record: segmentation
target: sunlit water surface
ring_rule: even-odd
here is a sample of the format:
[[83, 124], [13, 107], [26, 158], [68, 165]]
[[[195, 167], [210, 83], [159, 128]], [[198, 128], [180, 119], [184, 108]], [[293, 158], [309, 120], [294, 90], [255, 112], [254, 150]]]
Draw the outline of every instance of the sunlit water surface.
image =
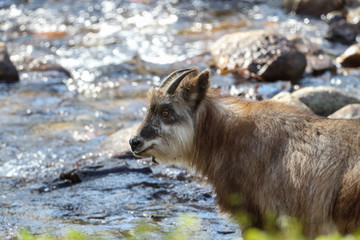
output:
[[[115, 238], [119, 238], [141, 221], [148, 222], [168, 231], [175, 228], [177, 215], [191, 213], [202, 221], [202, 230], [196, 234], [214, 239], [231, 239], [241, 235], [236, 225], [225, 216], [218, 213], [210, 187], [182, 169], [153, 165], [150, 160], [116, 159], [110, 157], [127, 150], [127, 142], [133, 128], [144, 116], [146, 109], [146, 91], [153, 85], [157, 85], [163, 76], [176, 69], [193, 65], [205, 68], [211, 59], [208, 50], [210, 45], [224, 34], [248, 29], [269, 28], [284, 34], [290, 33], [305, 37], [318, 44], [334, 55], [341, 53], [346, 47], [323, 41], [328, 26], [321, 21], [286, 15], [279, 7], [279, 1], [185, 1], [78, 1], [58, 1], [52, 0], [30, 1], [14, 1], [0, 2], [0, 41], [6, 41], [12, 60], [20, 71], [20, 83], [10, 86], [0, 85], [0, 237], [11, 238], [22, 228], [28, 228], [37, 233], [53, 232], [61, 234], [69, 229], [76, 229], [90, 233], [104, 232]], [[153, 174], [126, 173], [109, 175], [68, 187], [42, 193], [36, 190], [59, 177], [61, 172], [84, 166], [111, 164], [119, 165], [125, 164], [134, 168], [151, 166]], [[247, 98], [259, 93], [265, 98], [270, 98], [281, 90], [291, 89], [287, 82], [267, 83], [250, 83], [234, 86], [233, 76], [214, 73], [213, 86], [232, 94], [244, 93]], [[327, 73], [319, 77], [306, 77], [300, 81], [303, 86], [326, 85], [335, 86], [355, 96], [360, 96], [360, 74], [355, 72], [347, 75], [333, 76]], [[120, 130], [112, 139], [108, 136]]]

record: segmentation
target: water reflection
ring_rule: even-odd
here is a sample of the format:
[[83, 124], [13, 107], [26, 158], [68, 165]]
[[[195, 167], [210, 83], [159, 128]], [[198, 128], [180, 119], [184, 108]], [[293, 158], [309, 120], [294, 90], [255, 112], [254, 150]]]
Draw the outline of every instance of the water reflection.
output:
[[[45, 226], [58, 233], [69, 227], [76, 227], [87, 232], [109, 231], [113, 234], [132, 229], [139, 220], [155, 219], [162, 228], [174, 228], [175, 215], [191, 211], [204, 222], [204, 228], [212, 239], [230, 239], [241, 234], [236, 226], [217, 213], [210, 187], [195, 181], [193, 176], [185, 176], [181, 169], [160, 166], [154, 167], [149, 160], [130, 160], [108, 159], [126, 150], [131, 132], [144, 116], [146, 108], [145, 92], [153, 85], [158, 85], [164, 75], [177, 69], [194, 65], [204, 68], [212, 65], [208, 50], [213, 41], [225, 34], [243, 29], [270, 28], [281, 33], [304, 36], [312, 42], [323, 46], [327, 52], [335, 55], [345, 48], [341, 45], [331, 45], [322, 38], [327, 29], [326, 23], [318, 20], [286, 15], [279, 7], [283, 1], [249, 1], [173, 1], [138, 1], [124, 0], [120, 1], [94, 0], [87, 1], [53, 0], [29, 1], [8, 0], [0, 2], [0, 41], [6, 41], [11, 58], [21, 73], [21, 82], [12, 86], [0, 85], [0, 211], [0, 237], [14, 236], [20, 226], [27, 226], [35, 232], [42, 232]], [[57, 178], [62, 171], [88, 165], [107, 164], [113, 161], [135, 167], [152, 166], [153, 176], [137, 174], [113, 175], [41, 195], [34, 191], [41, 183]], [[213, 75], [213, 87], [220, 87], [224, 92], [256, 99], [259, 95], [264, 98], [270, 98], [280, 90], [288, 91], [290, 87], [287, 81], [266, 84], [250, 83], [233, 86], [235, 79], [230, 73], [222, 77], [220, 72]], [[334, 77], [326, 73], [319, 77], [306, 77], [301, 81], [301, 85], [332, 85], [358, 95], [360, 79], [356, 73]]]

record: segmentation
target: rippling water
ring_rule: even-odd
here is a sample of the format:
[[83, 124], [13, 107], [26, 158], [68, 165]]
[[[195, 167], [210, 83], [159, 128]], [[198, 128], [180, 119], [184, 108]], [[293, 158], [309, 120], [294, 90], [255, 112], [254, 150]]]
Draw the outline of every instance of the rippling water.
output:
[[[210, 65], [209, 46], [222, 35], [242, 29], [271, 28], [285, 34], [290, 33], [305, 37], [318, 44], [334, 55], [341, 53], [346, 46], [330, 44], [322, 39], [328, 27], [323, 21], [286, 15], [279, 7], [282, 1], [205, 1], [201, 0], [185, 1], [167, 0], [157, 1], [147, 0], [109, 1], [105, 0], [73, 1], [40, 0], [36, 1], [7, 0], [0, 2], [0, 41], [6, 42], [12, 60], [20, 72], [21, 82], [12, 86], [0, 85], [0, 237], [12, 238], [21, 227], [29, 227], [33, 232], [42, 233], [48, 229], [57, 233], [73, 227], [89, 232], [109, 231], [115, 237], [121, 237], [123, 232], [131, 230], [138, 221], [156, 219], [158, 224], [165, 229], [174, 229], [175, 216], [182, 213], [191, 212], [202, 220], [204, 232], [215, 239], [231, 238], [241, 235], [236, 226], [223, 216], [219, 216], [216, 209], [210, 187], [196, 181], [176, 180], [182, 169], [153, 166], [154, 176], [131, 173], [123, 175], [113, 175], [47, 193], [40, 194], [35, 189], [57, 177], [64, 170], [95, 164], [108, 164], [108, 158], [115, 154], [127, 150], [127, 143], [131, 127], [142, 119], [146, 110], [145, 94], [151, 85], [159, 83], [161, 77], [178, 68], [194, 65], [204, 68]], [[302, 80], [303, 85], [333, 85], [359, 97], [359, 75], [335, 76], [326, 73], [320, 77], [307, 77]], [[214, 73], [213, 86], [221, 86], [225, 92], [237, 94], [244, 90], [251, 98], [256, 84], [249, 83], [232, 87], [234, 80], [231, 75], [221, 76]], [[283, 82], [257, 85], [256, 90], [265, 98], [269, 98], [281, 90], [290, 88]], [[136, 167], [152, 165], [149, 161], [132, 160], [117, 161]], [[112, 141], [108, 137], [119, 130], [123, 131]], [[100, 147], [104, 141], [109, 144], [104, 148]]]

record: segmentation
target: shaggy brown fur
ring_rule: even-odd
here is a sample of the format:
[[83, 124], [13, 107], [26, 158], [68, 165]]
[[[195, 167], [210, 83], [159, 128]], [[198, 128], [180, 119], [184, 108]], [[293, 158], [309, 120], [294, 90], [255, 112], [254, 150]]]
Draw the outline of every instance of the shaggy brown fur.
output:
[[[207, 178], [214, 187], [219, 205], [222, 210], [233, 213], [244, 211], [250, 215], [252, 226], [263, 228], [265, 214], [272, 212], [282, 215], [298, 217], [304, 221], [306, 234], [310, 237], [336, 230], [344, 234], [352, 232], [360, 227], [360, 120], [342, 120], [328, 119], [309, 114], [297, 108], [273, 101], [252, 102], [229, 96], [221, 95], [218, 91], [209, 89], [209, 71], [204, 71], [198, 75], [191, 74], [181, 82], [175, 93], [169, 96], [165, 94], [166, 87], [151, 90], [149, 94], [149, 110], [147, 117], [133, 139], [138, 138], [145, 142], [150, 141], [149, 148], [137, 148], [132, 145], [133, 151], [140, 156], [153, 156], [162, 162], [179, 162], [194, 169]], [[180, 121], [171, 123], [162, 120], [161, 114], [156, 112], [156, 108], [160, 108], [166, 104], [174, 118], [179, 117]], [[156, 140], [149, 140], [141, 134], [145, 125], [156, 125]], [[241, 202], [234, 204], [230, 198], [235, 195], [241, 197]], [[181, 149], [180, 153], [172, 149]]]

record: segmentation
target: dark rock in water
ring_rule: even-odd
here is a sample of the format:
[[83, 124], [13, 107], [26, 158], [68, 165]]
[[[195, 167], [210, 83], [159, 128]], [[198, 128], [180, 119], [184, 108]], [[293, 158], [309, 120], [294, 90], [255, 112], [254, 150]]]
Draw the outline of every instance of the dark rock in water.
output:
[[24, 64], [22, 65], [24, 66], [22, 70], [25, 71], [56, 71], [64, 73], [66, 76], [70, 78], [71, 76], [70, 72], [63, 67], [59, 64], [51, 60], [43, 59], [26, 59]]
[[360, 104], [351, 104], [344, 107], [339, 110], [328, 116], [328, 118], [337, 119], [359, 119], [360, 121]]
[[132, 188], [140, 186], [145, 187], [150, 187], [156, 189], [165, 189], [169, 188], [169, 183], [163, 182], [157, 182], [153, 183], [153, 182], [142, 181], [142, 182], [133, 183], [128, 185], [127, 186], [128, 189], [132, 189]]
[[305, 38], [296, 38], [291, 40], [298, 50], [305, 54], [306, 55], [307, 63], [306, 72], [309, 73], [316, 75], [321, 74], [326, 71], [330, 70], [335, 72], [336, 71], [336, 67], [331, 56], [323, 50], [319, 44], [315, 43], [309, 39]]
[[149, 167], [139, 168], [130, 168], [129, 166], [123, 165], [125, 166], [119, 166], [109, 167], [103, 168], [103, 166], [99, 166], [83, 167], [85, 168], [71, 170], [70, 172], [62, 173], [60, 175], [60, 180], [69, 180], [73, 183], [75, 184], [92, 178], [96, 178], [105, 176], [109, 174], [116, 173], [125, 173], [134, 172], [138, 173], [151, 174], [152, 172], [150, 168]]
[[355, 42], [358, 31], [356, 25], [349, 23], [344, 20], [339, 20], [341, 21], [331, 23], [329, 26], [329, 29], [326, 36], [326, 39], [333, 42], [339, 42], [345, 44], [350, 44]]
[[311, 68], [313, 74], [317, 75], [329, 70], [334, 72], [336, 71], [336, 67], [331, 56], [320, 49], [314, 51], [307, 54], [307, 59], [308, 67]]
[[347, 20], [346, 19], [343, 12], [341, 11], [334, 11], [327, 13], [324, 20], [329, 24], [332, 24], [343, 20]]
[[346, 67], [355, 68], [360, 67], [360, 43], [350, 46], [342, 55], [340, 55], [336, 60], [336, 62], [340, 64], [344, 67]]
[[234, 231], [217, 231], [218, 233], [223, 235], [232, 234], [236, 232]]
[[67, 172], [61, 173], [59, 178], [53, 181], [45, 186], [39, 188], [38, 191], [42, 193], [47, 192], [61, 188], [68, 187], [80, 183], [84, 181], [91, 180], [97, 178], [103, 177], [110, 174], [134, 173], [151, 174], [153, 173], [150, 167], [136, 168], [132, 168], [126, 165], [120, 166], [108, 167], [100, 166], [89, 166], [78, 169], [74, 169]]
[[126, 151], [119, 153], [116, 155], [112, 156], [113, 158], [122, 159], [134, 159], [136, 158], [132, 152], [130, 151]]
[[221, 69], [242, 75], [241, 74], [246, 71], [250, 72], [250, 77], [256, 78], [267, 81], [286, 80], [290, 80], [295, 84], [299, 78], [301, 78], [306, 66], [306, 57], [302, 52], [298, 51], [294, 44], [283, 36], [276, 34], [259, 30], [255, 31], [241, 32], [226, 35], [219, 39], [211, 48], [211, 53], [217, 66]]
[[306, 105], [316, 114], [323, 116], [327, 116], [333, 113], [346, 105], [356, 103], [360, 103], [360, 99], [349, 96], [335, 88], [331, 87], [306, 87], [300, 89], [296, 91], [291, 94], [294, 98], [299, 100]]
[[332, 11], [341, 9], [343, 6], [343, 0], [315, 0], [317, 1], [309, 0], [285, 0], [283, 1], [284, 5], [284, 8], [288, 11], [292, 11], [296, 13], [297, 14], [315, 16], [320, 16], [320, 15], [328, 13]]
[[5, 43], [1, 42], [0, 43], [0, 83], [14, 83], [19, 81], [19, 77], [18, 72], [13, 64], [10, 60], [8, 53], [6, 49]]

